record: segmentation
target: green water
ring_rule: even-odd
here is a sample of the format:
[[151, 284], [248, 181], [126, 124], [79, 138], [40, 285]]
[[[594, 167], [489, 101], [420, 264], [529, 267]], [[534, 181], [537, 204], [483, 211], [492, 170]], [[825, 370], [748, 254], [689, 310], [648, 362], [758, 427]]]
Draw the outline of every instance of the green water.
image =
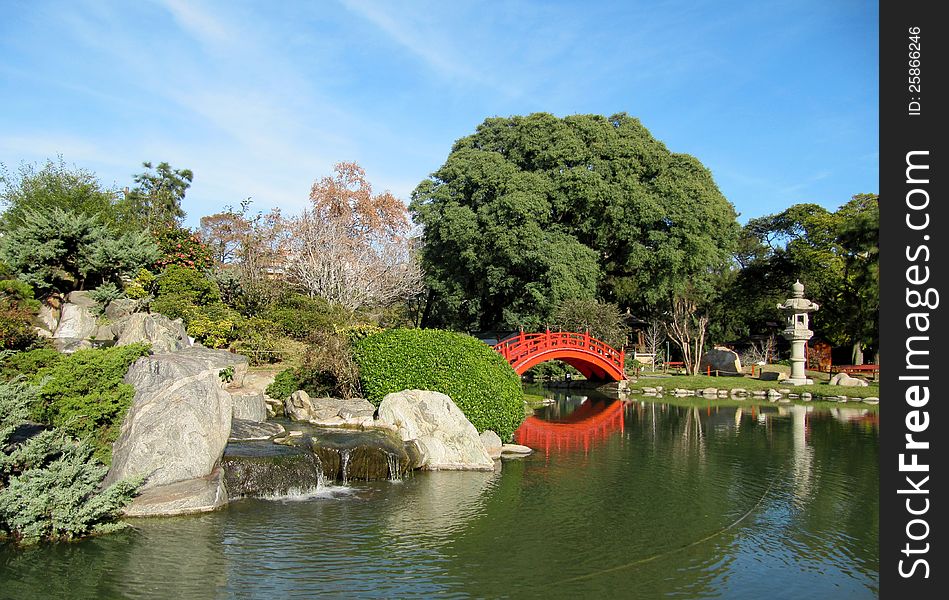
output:
[[567, 428], [573, 432], [526, 459], [506, 460], [496, 473], [420, 472], [399, 483], [381, 482], [325, 489], [313, 497], [289, 500], [240, 500], [220, 511], [199, 516], [134, 521], [135, 529], [107, 537], [22, 551], [0, 547], [0, 598], [310, 598], [314, 597], [445, 598], [506, 597], [593, 598], [874, 598], [878, 583], [878, 413], [851, 407], [829, 410], [771, 404], [724, 408], [636, 401], [611, 409], [611, 400], [573, 396], [541, 411], [546, 418], [568, 423], [575, 414], [595, 419], [604, 410], [620, 415], [588, 435], [577, 422]]

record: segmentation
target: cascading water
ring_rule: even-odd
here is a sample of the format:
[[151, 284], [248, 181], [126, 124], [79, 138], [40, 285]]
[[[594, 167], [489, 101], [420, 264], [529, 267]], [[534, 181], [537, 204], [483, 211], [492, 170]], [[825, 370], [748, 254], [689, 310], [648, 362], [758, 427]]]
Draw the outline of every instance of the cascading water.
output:
[[326, 486], [324, 470], [319, 457], [305, 448], [279, 445], [268, 442], [243, 442], [228, 445], [220, 463], [225, 473], [225, 485], [231, 499], [244, 497], [271, 498], [301, 497], [319, 493]]
[[402, 476], [399, 457], [391, 453], [386, 452], [386, 457], [389, 473], [389, 479], [392, 481], [402, 481]]
[[344, 484], [348, 483], [348, 467], [352, 449], [350, 448], [339, 449], [341, 468], [341, 482]]

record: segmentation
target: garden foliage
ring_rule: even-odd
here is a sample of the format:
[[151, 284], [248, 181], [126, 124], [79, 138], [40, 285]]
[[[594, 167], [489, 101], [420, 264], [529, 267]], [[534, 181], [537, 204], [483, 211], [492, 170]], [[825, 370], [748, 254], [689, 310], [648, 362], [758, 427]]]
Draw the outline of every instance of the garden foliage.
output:
[[29, 544], [44, 540], [69, 539], [116, 529], [122, 526], [117, 521], [119, 511], [130, 501], [141, 482], [140, 478], [121, 481], [103, 490], [99, 486], [108, 469], [93, 457], [93, 447], [88, 443], [71, 439], [60, 430], [45, 430], [34, 435], [22, 435], [31, 407], [35, 402], [36, 389], [23, 382], [0, 382], [0, 538], [11, 537], [18, 543]]
[[93, 444], [96, 458], [108, 464], [111, 460], [112, 443], [117, 438], [122, 421], [134, 395], [134, 387], [122, 381], [130, 365], [137, 359], [148, 354], [148, 344], [131, 344], [113, 348], [80, 350], [38, 371], [33, 377], [40, 385], [38, 399], [32, 415], [40, 421], [61, 429], [70, 436], [87, 439]]
[[407, 389], [418, 389], [442, 392], [450, 397], [479, 431], [493, 430], [503, 439], [509, 439], [524, 417], [523, 394], [518, 376], [503, 357], [481, 341], [463, 334], [440, 330], [393, 329], [363, 338], [354, 343], [354, 357], [359, 369], [361, 384], [367, 398], [377, 406], [386, 394]]
[[42, 342], [38, 337], [32, 326], [31, 322], [33, 315], [40, 307], [39, 301], [35, 300], [31, 286], [19, 280], [0, 280], [0, 350], [26, 350], [40, 346]]

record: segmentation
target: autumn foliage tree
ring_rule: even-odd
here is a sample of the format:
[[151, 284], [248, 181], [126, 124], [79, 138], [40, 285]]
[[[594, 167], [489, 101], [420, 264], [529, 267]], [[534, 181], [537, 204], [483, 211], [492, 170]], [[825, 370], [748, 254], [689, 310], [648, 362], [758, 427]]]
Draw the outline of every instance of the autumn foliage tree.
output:
[[364, 307], [385, 306], [414, 295], [420, 288], [421, 272], [410, 250], [410, 236], [412, 228], [405, 205], [388, 191], [375, 195], [362, 167], [354, 163], [337, 163], [332, 177], [324, 177], [314, 183], [310, 195], [311, 205], [298, 217], [290, 221], [286, 270], [288, 278], [312, 297], [318, 297], [353, 311]]
[[234, 292], [240, 297], [237, 303], [245, 313], [254, 314], [274, 303], [283, 290], [272, 277], [273, 270], [281, 268], [287, 249], [288, 224], [278, 209], [265, 213], [250, 214], [250, 201], [246, 199], [238, 210], [228, 206], [225, 211], [201, 218], [201, 236], [211, 252], [222, 283], [226, 280], [234, 282], [238, 289]]

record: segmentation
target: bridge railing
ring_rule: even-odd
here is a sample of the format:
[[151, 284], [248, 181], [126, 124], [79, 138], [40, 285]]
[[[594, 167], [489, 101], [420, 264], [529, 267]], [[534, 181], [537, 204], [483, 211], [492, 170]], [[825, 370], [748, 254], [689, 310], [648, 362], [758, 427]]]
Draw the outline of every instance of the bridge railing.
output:
[[625, 357], [625, 351], [616, 349], [602, 341], [590, 336], [589, 332], [581, 333], [548, 330], [542, 333], [527, 333], [521, 332], [498, 343], [493, 347], [513, 365], [533, 355], [551, 350], [568, 348], [580, 350], [598, 355], [615, 366], [622, 371], [624, 367]]

